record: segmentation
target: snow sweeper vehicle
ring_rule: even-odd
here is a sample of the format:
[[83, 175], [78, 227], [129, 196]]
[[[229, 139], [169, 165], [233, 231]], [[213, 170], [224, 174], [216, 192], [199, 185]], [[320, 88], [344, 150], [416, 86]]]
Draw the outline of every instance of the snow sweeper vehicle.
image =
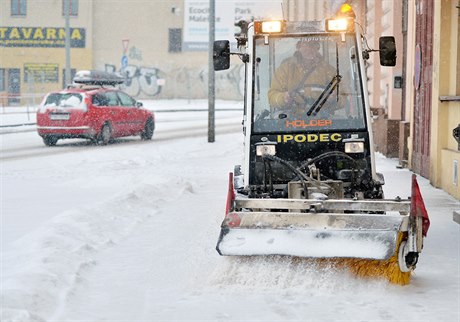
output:
[[269, 255], [285, 255], [294, 257], [320, 258], [338, 265], [343, 265], [359, 276], [385, 277], [391, 282], [403, 285], [409, 283], [411, 271], [415, 268], [429, 225], [429, 220], [414, 174], [412, 180], [412, 198], [383, 199], [384, 177], [376, 172], [372, 128], [372, 119], [367, 92], [365, 64], [372, 51], [379, 51], [382, 66], [395, 66], [396, 50], [394, 37], [381, 37], [379, 50], [369, 49], [352, 16], [338, 17], [318, 22], [258, 21], [240, 23], [242, 31], [236, 38], [238, 51], [231, 53], [229, 40], [216, 40], [213, 49], [214, 70], [222, 70], [230, 68], [230, 55], [238, 55], [245, 65], [245, 90], [243, 127], [244, 133], [244, 161], [230, 173], [226, 211], [216, 249], [220, 255], [234, 256]]

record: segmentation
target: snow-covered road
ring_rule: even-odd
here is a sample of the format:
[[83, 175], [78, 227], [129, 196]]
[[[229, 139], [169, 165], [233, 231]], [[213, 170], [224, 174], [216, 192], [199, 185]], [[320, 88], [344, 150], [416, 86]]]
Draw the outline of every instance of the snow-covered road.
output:
[[[402, 287], [388, 284], [384, 281], [358, 279], [344, 272], [316, 265], [314, 261], [294, 261], [280, 257], [240, 259], [221, 257], [214, 250], [224, 213], [228, 173], [242, 158], [241, 118], [235, 116], [233, 133], [222, 133], [217, 122], [215, 143], [207, 143], [205, 129], [200, 136], [189, 135], [180, 138], [140, 142], [137, 138], [102, 147], [73, 145], [42, 149], [49, 151], [71, 150], [67, 153], [46, 153], [38, 157], [12, 158], [1, 162], [2, 196], [1, 321], [236, 321], [460, 321], [460, 226], [452, 222], [452, 211], [460, 208], [459, 201], [431, 186], [426, 179], [418, 177], [431, 220], [431, 228], [411, 286]], [[396, 168], [397, 162], [377, 155], [377, 167], [386, 177], [385, 193], [387, 198], [409, 196], [411, 171]], [[21, 141], [34, 146], [43, 146], [35, 132], [9, 137], [9, 144], [20, 146]], [[2, 135], [2, 154], [6, 142]], [[196, 120], [187, 122], [200, 126]]]

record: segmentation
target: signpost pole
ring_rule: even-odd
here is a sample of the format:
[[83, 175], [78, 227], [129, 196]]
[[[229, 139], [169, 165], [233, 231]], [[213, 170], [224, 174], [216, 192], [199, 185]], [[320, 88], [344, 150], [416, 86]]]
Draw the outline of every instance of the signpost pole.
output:
[[215, 141], [215, 73], [213, 65], [213, 45], [215, 38], [215, 0], [210, 0], [209, 15], [209, 54], [208, 77], [208, 142], [210, 143]]
[[65, 74], [64, 83], [65, 87], [71, 83], [70, 58], [70, 33], [69, 12], [69, 8], [70, 10], [69, 1], [71, 0], [64, 0], [64, 4], [65, 24]]

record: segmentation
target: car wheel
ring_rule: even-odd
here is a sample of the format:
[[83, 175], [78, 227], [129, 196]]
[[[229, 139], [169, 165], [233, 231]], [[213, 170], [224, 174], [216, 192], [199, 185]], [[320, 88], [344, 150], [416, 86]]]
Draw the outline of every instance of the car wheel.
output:
[[44, 144], [47, 146], [55, 146], [58, 140], [59, 139], [53, 136], [44, 136], [43, 139]]
[[151, 140], [153, 136], [154, 128], [154, 122], [152, 118], [149, 118], [146, 123], [144, 127], [144, 129], [141, 133], [141, 139], [144, 140]]
[[102, 128], [101, 132], [98, 139], [98, 143], [102, 145], [107, 145], [112, 139], [112, 130], [110, 124], [106, 123]]

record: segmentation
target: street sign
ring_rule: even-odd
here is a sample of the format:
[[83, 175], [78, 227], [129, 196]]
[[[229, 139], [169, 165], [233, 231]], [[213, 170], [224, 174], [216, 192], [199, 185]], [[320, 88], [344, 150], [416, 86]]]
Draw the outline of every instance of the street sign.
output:
[[128, 64], [128, 57], [125, 55], [123, 55], [121, 61], [121, 66], [122, 68], [126, 68]]

